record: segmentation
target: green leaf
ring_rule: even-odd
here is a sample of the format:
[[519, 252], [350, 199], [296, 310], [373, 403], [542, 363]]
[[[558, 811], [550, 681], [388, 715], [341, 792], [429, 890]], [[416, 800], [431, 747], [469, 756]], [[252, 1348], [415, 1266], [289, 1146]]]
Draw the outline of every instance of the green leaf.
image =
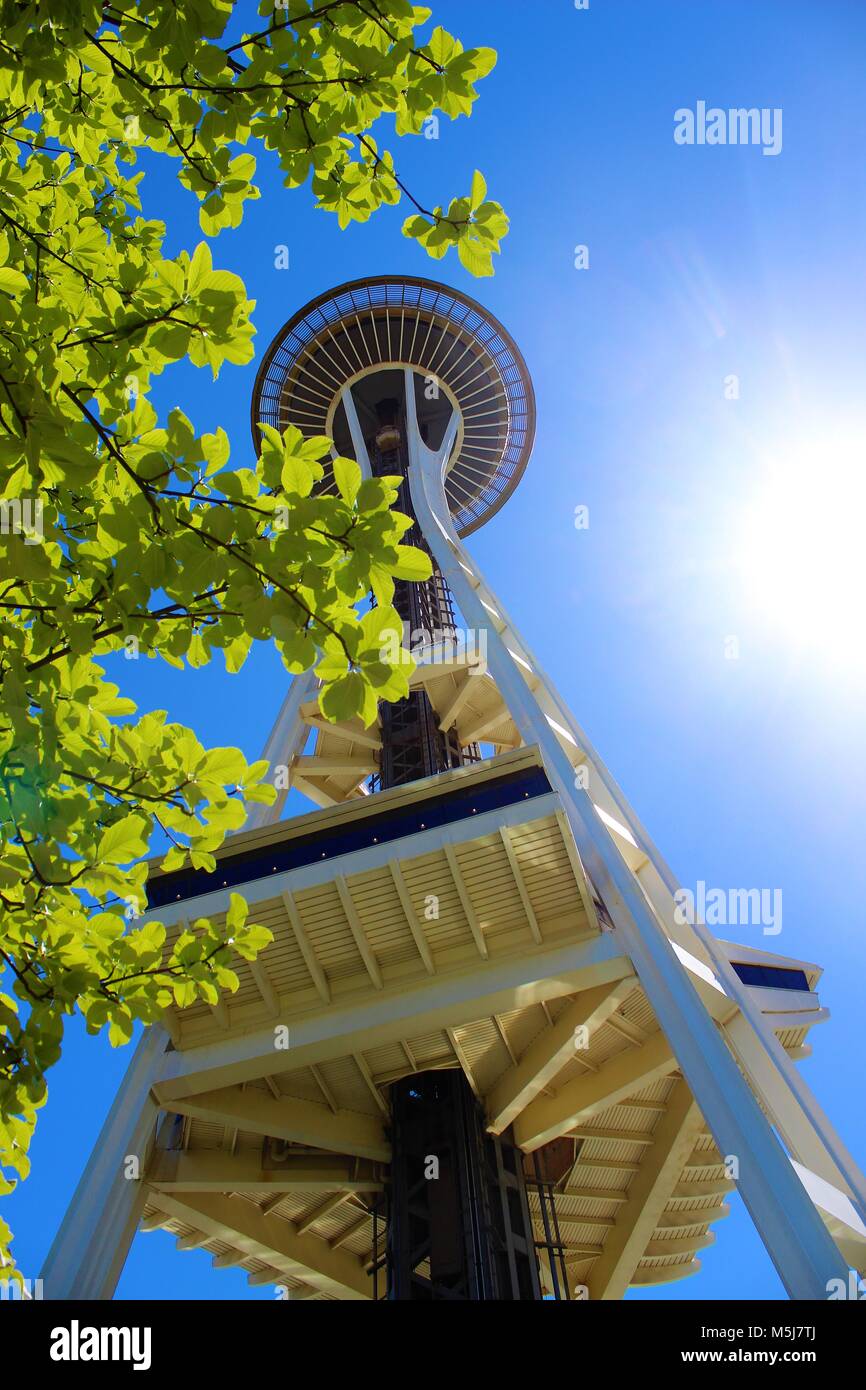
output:
[[114, 823], [101, 835], [97, 849], [97, 862], [121, 865], [146, 853], [149, 835], [149, 826], [147, 821], [140, 816], [130, 815]]
[[397, 545], [397, 562], [390, 567], [392, 574], [399, 579], [419, 581], [430, 578], [432, 571], [432, 566], [430, 558], [425, 552], [416, 547]]
[[465, 234], [458, 242], [458, 256], [465, 269], [475, 277], [485, 277], [493, 275], [492, 255], [489, 249], [470, 236]]
[[221, 747], [209, 750], [205, 758], [199, 776], [209, 780], [215, 780], [222, 785], [229, 784], [235, 785], [241, 783], [247, 770], [246, 761], [240, 750], [230, 747]]
[[226, 915], [226, 926], [231, 931], [236, 931], [241, 929], [245, 923], [248, 912], [248, 906], [244, 898], [234, 892], [230, 894], [230, 905]]
[[320, 695], [320, 708], [325, 718], [333, 722], [341, 722], [360, 714], [363, 710], [365, 685], [363, 678], [357, 673], [348, 673], [325, 687]]
[[[235, 63], [240, 9], [228, 0], [191, 0], [187, 5], [119, 4], [107, 25], [99, 5], [5, 5], [0, 69], [5, 139], [0, 150], [0, 396], [0, 492], [14, 522], [0, 547], [5, 609], [0, 638], [4, 722], [0, 728], [0, 829], [6, 828], [0, 872], [0, 938], [14, 985], [0, 1005], [0, 1034], [16, 1064], [0, 1076], [0, 1193], [26, 1168], [27, 1146], [72, 1012], [119, 1045], [174, 1003], [182, 1009], [239, 987], [227, 936], [248, 960], [270, 940], [234, 894], [225, 926], [200, 919], [163, 961], [165, 928], [144, 921], [150, 828], [160, 830], [161, 871], [215, 868], [227, 834], [243, 824], [248, 802], [273, 804], [277, 789], [234, 748], [208, 748], [164, 711], [139, 713], [131, 699], [133, 662], [156, 660], [187, 674], [224, 652], [226, 737], [233, 736], [238, 704], [230, 682], [257, 641], [273, 645], [290, 672], [317, 669], [324, 716], [375, 722], [380, 699], [402, 699], [413, 664], [401, 648], [382, 656], [383, 622], [393, 620], [394, 576], [419, 581], [431, 572], [426, 556], [400, 543], [411, 522], [395, 509], [401, 478], [361, 478], [357, 462], [337, 459], [329, 489], [333, 442], [307, 433], [311, 416], [261, 425], [261, 457], [232, 469], [225, 413], [229, 393], [245, 389], [230, 373], [253, 358], [254, 306], [240, 277], [215, 259], [207, 239], [239, 226], [254, 197], [258, 150], [274, 151], [286, 181], [342, 226], [366, 220], [404, 196], [391, 151], [377, 144], [371, 127], [417, 133], [436, 110], [451, 118], [471, 112], [475, 83], [493, 64], [490, 50], [468, 50], [440, 26], [425, 40], [427, 11], [404, 0], [325, 6], [324, 22], [306, 25], [310, 5], [261, 6], [268, 34]], [[476, 172], [468, 197], [444, 188], [430, 217], [411, 210], [403, 231], [435, 260], [454, 249], [471, 274], [489, 273], [508, 220]], [[230, 377], [204, 432], [170, 401], [183, 398], [191, 367]], [[186, 242], [177, 202], [155, 196], [175, 172], [204, 229]], [[263, 224], [274, 242], [287, 235], [292, 211], [271, 198]], [[355, 364], [334, 341], [336, 384]], [[9, 1229], [0, 1221], [0, 1264], [10, 1270]], [[373, 590], [379, 614], [362, 616], [363, 599]], [[185, 371], [156, 382], [176, 362]], [[288, 264], [278, 243], [274, 269]]]
[[29, 282], [23, 273], [8, 266], [0, 266], [0, 290], [12, 295], [24, 294], [29, 288]]
[[357, 496], [362, 480], [361, 469], [355, 460], [345, 457], [338, 457], [333, 462], [333, 468], [335, 479], [340, 495], [349, 506], [353, 505]]

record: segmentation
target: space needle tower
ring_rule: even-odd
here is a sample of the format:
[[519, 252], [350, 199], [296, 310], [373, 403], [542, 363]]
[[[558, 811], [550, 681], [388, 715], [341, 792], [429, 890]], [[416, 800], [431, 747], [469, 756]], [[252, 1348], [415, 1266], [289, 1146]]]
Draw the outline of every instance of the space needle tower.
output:
[[[292, 680], [263, 754], [286, 774], [275, 806], [258, 807], [219, 852], [216, 869], [150, 873], [149, 909], [174, 932], [190, 919], [225, 914], [231, 891], [242, 892], [275, 939], [254, 963], [239, 962], [240, 989], [224, 1002], [168, 1010], [141, 1042], [43, 1270], [45, 1298], [110, 1298], [135, 1229], [161, 1230], [297, 1300], [607, 1300], [695, 1273], [737, 1188], [791, 1299], [821, 1299], [866, 1263], [866, 1181], [796, 1068], [812, 1026], [825, 1020], [815, 964], [716, 938], [696, 914], [680, 910], [679, 883], [463, 543], [510, 499], [528, 463], [536, 424], [533, 385], [517, 344], [489, 312], [460, 291], [416, 277], [383, 276], [352, 282], [322, 294], [292, 316], [267, 350], [253, 390], [252, 422], [329, 438], [369, 476], [400, 476], [399, 508], [413, 519], [406, 540], [430, 554], [431, 579], [397, 583], [394, 601], [417, 660], [406, 700], [381, 704], [374, 724], [324, 719], [314, 671]], [[315, 809], [286, 819], [287, 788], [304, 793]], [[129, 1154], [140, 1157], [140, 1179], [124, 1179]]]

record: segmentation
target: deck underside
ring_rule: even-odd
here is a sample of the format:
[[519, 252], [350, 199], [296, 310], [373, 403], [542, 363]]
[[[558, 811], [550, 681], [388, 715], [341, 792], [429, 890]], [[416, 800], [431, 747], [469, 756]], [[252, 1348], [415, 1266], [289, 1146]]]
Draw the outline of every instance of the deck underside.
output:
[[[571, 1291], [585, 1289], [590, 1299], [621, 1297], [628, 1286], [662, 1283], [694, 1273], [735, 1184], [697, 1108], [636, 976], [599, 911], [554, 794], [530, 780], [539, 767], [534, 750], [523, 748], [468, 769], [233, 837], [230, 854], [254, 865], [257, 877], [244, 885], [253, 919], [270, 927], [275, 939], [254, 965], [239, 962], [239, 991], [216, 1009], [203, 1004], [166, 1017], [175, 1047], [165, 1079], [154, 1089], [165, 1116], [148, 1168], [144, 1230], [168, 1229], [182, 1249], [205, 1248], [218, 1266], [241, 1266], [253, 1284], [278, 1283], [293, 1297], [372, 1298], [371, 1265], [383, 1242], [382, 1222], [371, 1215], [387, 1178], [389, 1085], [402, 1076], [435, 1068], [462, 1068], [496, 1132], [511, 1126], [523, 1151], [556, 1162], [556, 1207]], [[813, 991], [818, 969], [755, 948], [728, 948], [731, 960], [796, 966], [805, 973], [806, 990], [754, 990], [788, 1052], [801, 1056], [809, 1027], [826, 1017]], [[218, 915], [228, 898], [219, 876], [230, 857], [225, 850], [216, 876], [182, 884], [158, 915], [176, 932], [187, 916]], [[721, 1026], [737, 1012], [695, 959], [693, 981]], [[494, 784], [513, 788], [514, 799], [486, 810]], [[530, 1194], [538, 1241], [544, 1241], [536, 1195]], [[403, 815], [413, 816], [411, 833], [399, 834]], [[542, 1255], [541, 1279], [550, 1288], [550, 1272]], [[273, 850], [272, 879], [261, 869]]]

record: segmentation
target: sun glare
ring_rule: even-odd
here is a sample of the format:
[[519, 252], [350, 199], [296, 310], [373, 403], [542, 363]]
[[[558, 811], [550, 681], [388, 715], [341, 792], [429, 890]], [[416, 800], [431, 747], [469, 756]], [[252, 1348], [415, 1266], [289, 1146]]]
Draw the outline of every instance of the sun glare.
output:
[[819, 649], [840, 664], [866, 667], [866, 463], [866, 435], [859, 445], [827, 441], [816, 447], [799, 446], [785, 457], [777, 456], [768, 467], [741, 522], [739, 560], [752, 610], [763, 614], [780, 634], [803, 649]]

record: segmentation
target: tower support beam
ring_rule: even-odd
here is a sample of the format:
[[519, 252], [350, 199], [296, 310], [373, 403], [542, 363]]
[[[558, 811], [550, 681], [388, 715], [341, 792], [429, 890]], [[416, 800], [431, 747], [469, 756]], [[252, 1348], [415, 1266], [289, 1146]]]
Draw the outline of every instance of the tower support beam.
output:
[[350, 1192], [381, 1192], [384, 1182], [378, 1169], [370, 1162], [359, 1162], [339, 1155], [320, 1155], [288, 1154], [281, 1163], [264, 1168], [259, 1153], [231, 1155], [222, 1150], [192, 1152], [156, 1148], [145, 1171], [147, 1185], [156, 1190], [174, 1192], [259, 1192], [266, 1190], [274, 1194], [339, 1189], [341, 1202]]
[[640, 1048], [631, 1049], [619, 1054], [596, 1071], [571, 1080], [552, 1096], [539, 1096], [516, 1118], [514, 1135], [523, 1149], [531, 1151], [570, 1132], [580, 1119], [591, 1116], [614, 1105], [676, 1070], [678, 1063], [663, 1032], [658, 1032]]
[[635, 976], [627, 976], [621, 980], [586, 991], [567, 1007], [553, 1025], [533, 1041], [522, 1057], [499, 1079], [487, 1099], [488, 1126], [493, 1132], [501, 1133], [551, 1081], [576, 1053], [576, 1030], [583, 1028], [589, 1033], [602, 1025], [635, 986]]
[[669, 1099], [667, 1112], [654, 1132], [652, 1153], [644, 1160], [630, 1187], [627, 1202], [618, 1210], [614, 1229], [607, 1235], [601, 1256], [591, 1270], [588, 1284], [590, 1300], [609, 1300], [622, 1298], [631, 1282], [652, 1235], [662, 1219], [662, 1213], [679, 1178], [684, 1163], [703, 1124], [701, 1114], [685, 1082], [678, 1081]]
[[[826, 1298], [829, 1280], [848, 1277], [846, 1265], [714, 1022], [702, 1002], [642, 890], [614, 844], [585, 789], [576, 784], [572, 765], [548, 719], [543, 715], [507, 645], [508, 625], [490, 591], [469, 581], [473, 571], [452, 525], [444, 493], [443, 477], [449, 454], [428, 449], [421, 439], [414, 410], [414, 391], [407, 391], [412, 499], [415, 512], [435, 559], [467, 622], [487, 634], [488, 666], [525, 742], [539, 745], [548, 773], [560, 795], [579, 855], [615, 926], [615, 933], [632, 960], [645, 991], [721, 1152], [739, 1157], [740, 1191], [790, 1297], [814, 1301]], [[494, 616], [504, 623], [501, 635]]]
[[162, 1026], [152, 1025], [140, 1041], [41, 1272], [45, 1297], [58, 1300], [77, 1299], [88, 1300], [111, 1299], [146, 1201], [146, 1187], [143, 1177], [155, 1136], [158, 1108], [149, 1091], [159, 1072], [169, 1040]]
[[379, 1119], [352, 1111], [331, 1112], [325, 1105], [290, 1097], [277, 1100], [263, 1092], [229, 1086], [220, 1089], [178, 1099], [171, 1104], [172, 1111], [209, 1122], [221, 1123], [272, 1138], [387, 1162], [390, 1156], [390, 1148]]
[[498, 960], [478, 960], [468, 969], [425, 977], [401, 988], [387, 988], [357, 1002], [333, 1003], [328, 1008], [299, 1017], [290, 1023], [290, 1049], [276, 1054], [272, 1027], [168, 1055], [154, 1093], [165, 1109], [172, 1109], [176, 1100], [246, 1080], [336, 1059], [347, 1054], [399, 1042], [410, 1031], [421, 1035], [574, 993], [633, 973], [629, 962], [610, 933]]
[[[302, 707], [312, 699], [318, 688], [319, 682], [312, 670], [293, 679], [267, 741], [262, 755], [271, 765], [272, 776], [276, 766], [284, 766], [290, 770], [295, 758], [301, 754], [310, 730], [302, 715]], [[278, 791], [276, 800], [271, 807], [259, 802], [249, 805], [245, 828], [249, 829], [270, 823], [279, 818], [288, 792], [288, 786], [283, 786]]]
[[323, 1293], [332, 1294], [343, 1299], [362, 1300], [372, 1297], [372, 1284], [359, 1258], [348, 1251], [330, 1248], [326, 1241], [310, 1234], [299, 1234], [295, 1225], [279, 1217], [264, 1215], [252, 1203], [223, 1195], [204, 1193], [175, 1195], [161, 1192], [153, 1198], [162, 1210], [214, 1238], [224, 1240], [241, 1252], [241, 1257], [261, 1260], [284, 1275], [301, 1280]]

